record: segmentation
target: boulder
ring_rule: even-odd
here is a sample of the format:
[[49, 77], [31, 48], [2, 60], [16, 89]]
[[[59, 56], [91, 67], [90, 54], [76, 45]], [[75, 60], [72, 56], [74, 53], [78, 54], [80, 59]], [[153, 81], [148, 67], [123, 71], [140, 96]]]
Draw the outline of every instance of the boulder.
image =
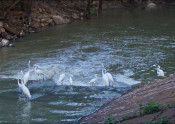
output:
[[82, 12], [79, 14], [82, 16], [84, 16], [84, 13]]
[[32, 27], [36, 29], [40, 27], [40, 23], [36, 22], [32, 22], [31, 24], [31, 28]]
[[0, 21], [0, 27], [3, 27], [3, 23], [4, 22]]
[[2, 46], [8, 46], [9, 44], [9, 40], [5, 39], [2, 39], [1, 44], [2, 42]]
[[40, 22], [43, 23], [47, 20], [45, 19], [41, 19]]
[[39, 11], [41, 14], [43, 10], [40, 8], [39, 7]]
[[5, 31], [6, 30], [2, 27], [0, 27], [0, 34], [4, 33]]
[[25, 35], [24, 31], [22, 30], [20, 33], [20, 37], [24, 37]]
[[156, 7], [156, 4], [155, 4], [151, 2], [150, 2], [146, 5], [148, 6], [146, 7], [151, 9]]
[[50, 19], [47, 20], [47, 23], [50, 24], [54, 21], [50, 18]]
[[32, 20], [36, 22], [40, 22], [40, 19], [38, 18], [33, 18]]
[[73, 15], [72, 13], [72, 18], [77, 19], [80, 17], [75, 13]]
[[56, 13], [54, 10], [50, 10], [50, 14], [53, 15], [57, 14]]
[[56, 24], [60, 24], [69, 22], [67, 20], [58, 15], [54, 16], [52, 16], [53, 22]]

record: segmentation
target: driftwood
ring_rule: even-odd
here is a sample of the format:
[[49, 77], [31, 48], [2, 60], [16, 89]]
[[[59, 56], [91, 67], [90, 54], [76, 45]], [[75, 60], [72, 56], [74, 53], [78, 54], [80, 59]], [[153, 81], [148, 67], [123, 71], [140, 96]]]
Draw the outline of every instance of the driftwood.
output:
[[4, 26], [5, 30], [11, 33], [12, 34], [19, 36], [19, 32], [13, 28], [12, 28], [8, 26]]

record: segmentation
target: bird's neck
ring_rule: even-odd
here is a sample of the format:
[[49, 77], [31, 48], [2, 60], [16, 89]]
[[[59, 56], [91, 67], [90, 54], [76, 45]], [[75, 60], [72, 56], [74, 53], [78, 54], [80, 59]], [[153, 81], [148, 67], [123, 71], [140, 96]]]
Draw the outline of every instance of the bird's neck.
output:
[[96, 80], [98, 78], [96, 74], [95, 77]]
[[102, 75], [104, 75], [104, 72], [102, 67]]

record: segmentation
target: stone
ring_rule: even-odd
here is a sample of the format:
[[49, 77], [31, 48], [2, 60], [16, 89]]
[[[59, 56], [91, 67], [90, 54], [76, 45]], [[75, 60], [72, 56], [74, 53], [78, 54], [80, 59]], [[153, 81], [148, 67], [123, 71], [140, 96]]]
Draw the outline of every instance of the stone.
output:
[[40, 7], [39, 10], [40, 14], [42, 11], [42, 9]]
[[14, 44], [10, 44], [7, 46], [11, 47], [14, 47]]
[[46, 25], [43, 23], [41, 23], [41, 26], [44, 27]]
[[32, 22], [34, 23], [31, 23], [31, 27], [36, 28], [36, 29], [40, 27], [40, 23], [36, 22]]
[[58, 15], [54, 16], [52, 16], [53, 21], [56, 25], [57, 24], [67, 23], [67, 20], [66, 20], [60, 16]]
[[20, 33], [20, 37], [26, 36], [25, 35], [24, 31], [21, 31]]
[[9, 42], [10, 41], [6, 39], [2, 39], [1, 44], [2, 42], [2, 46], [8, 46]]
[[3, 23], [4, 22], [0, 21], [0, 27], [3, 27]]
[[47, 22], [48, 23], [50, 24], [54, 21], [52, 19], [48, 19]]
[[77, 19], [80, 17], [78, 15], [74, 13], [73, 15], [72, 13], [72, 18]]
[[42, 23], [46, 21], [46, 19], [41, 19], [40, 22]]
[[84, 13], [82, 12], [79, 14], [82, 16], [84, 16]]
[[40, 19], [38, 18], [33, 18], [32, 20], [36, 22], [40, 22]]
[[5, 31], [5, 29], [1, 27], [0, 28], [0, 34], [4, 33]]
[[55, 11], [51, 10], [50, 11], [51, 15], [55, 15], [56, 14]]

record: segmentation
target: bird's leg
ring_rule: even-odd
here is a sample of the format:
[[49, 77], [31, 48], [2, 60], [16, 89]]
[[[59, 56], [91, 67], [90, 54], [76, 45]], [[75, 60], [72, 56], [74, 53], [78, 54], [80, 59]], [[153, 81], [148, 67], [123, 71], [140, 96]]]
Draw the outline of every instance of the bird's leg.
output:
[[22, 95], [24, 95], [23, 91], [22, 90], [21, 88]]
[[43, 75], [43, 82], [44, 80], [44, 73]]
[[25, 101], [28, 102], [28, 98], [25, 94]]

